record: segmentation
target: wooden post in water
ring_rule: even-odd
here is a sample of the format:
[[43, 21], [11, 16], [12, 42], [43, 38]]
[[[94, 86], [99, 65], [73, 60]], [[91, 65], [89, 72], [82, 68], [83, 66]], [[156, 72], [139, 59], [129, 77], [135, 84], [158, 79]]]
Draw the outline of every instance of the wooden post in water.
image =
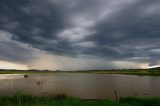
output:
[[115, 89], [115, 93], [116, 101], [118, 101], [117, 92]]

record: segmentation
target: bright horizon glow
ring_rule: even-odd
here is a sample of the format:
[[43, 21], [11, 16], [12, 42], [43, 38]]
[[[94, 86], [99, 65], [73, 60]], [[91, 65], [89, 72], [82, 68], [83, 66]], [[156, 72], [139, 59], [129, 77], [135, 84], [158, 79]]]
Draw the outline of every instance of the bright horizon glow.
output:
[[24, 70], [28, 70], [28, 67], [25, 65], [11, 62], [4, 61], [0, 61], [0, 69], [11, 69]]
[[154, 65], [156, 66], [151, 66], [147, 67], [150, 69], [151, 68], [156, 68], [160, 67], [160, 65]]
[[[51, 68], [46, 68], [49, 66], [47, 65], [46, 67], [45, 65], [46, 61], [42, 62], [44, 61], [40, 61], [37, 63], [36, 61], [37, 65], [37, 66], [32, 67], [28, 67], [27, 65], [16, 63], [5, 61], [0, 61], [0, 69], [9, 69], [24, 70], [34, 69], [41, 70], [65, 70], [60, 68], [61, 67], [56, 66], [56, 64], [49, 64], [50, 67], [51, 65]], [[134, 69], [135, 65], [137, 65], [137, 64], [129, 62], [128, 63], [126, 62], [116, 62], [117, 66], [121, 66], [122, 67], [118, 67], [114, 69], [125, 69], [123, 65], [124, 63], [130, 66], [131, 67], [132, 67], [131, 69]], [[148, 66], [148, 64], [144, 64], [146, 63], [142, 64], [139, 64], [139, 69], [146, 69], [160, 67], [160, 65], [156, 66]], [[52, 69], [52, 66], [54, 65], [55, 69]], [[130, 69], [129, 68], [130, 67], [126, 68], [126, 69]], [[70, 68], [72, 67], [71, 65]], [[108, 70], [110, 69], [109, 67]], [[72, 69], [67, 69], [70, 70]], [[86, 69], [81, 69], [84, 70]]]

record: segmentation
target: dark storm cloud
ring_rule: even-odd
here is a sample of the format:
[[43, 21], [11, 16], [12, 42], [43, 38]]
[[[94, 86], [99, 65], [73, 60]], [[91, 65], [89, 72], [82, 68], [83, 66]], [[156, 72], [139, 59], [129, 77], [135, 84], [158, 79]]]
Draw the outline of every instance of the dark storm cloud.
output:
[[0, 42], [0, 52], [1, 50], [0, 55], [0, 60], [12, 61], [16, 62], [15, 61], [19, 62], [22, 61], [20, 62], [26, 61], [34, 57], [35, 56], [31, 53], [34, 53], [30, 51], [33, 49], [29, 49], [23, 45], [19, 43], [11, 42]]
[[37, 50], [36, 52], [36, 50], [30, 47], [27, 47], [29, 46], [20, 42], [11, 40], [12, 35], [13, 36], [11, 33], [1, 30], [0, 30], [0, 60], [2, 60], [14, 62], [21, 62], [21, 63], [25, 61], [30, 60], [30, 59], [35, 57], [36, 55]]
[[[0, 29], [9, 32], [13, 34], [12, 39], [19, 42], [27, 44], [32, 47], [38, 49], [48, 52], [52, 54], [65, 55], [75, 56], [82, 55], [93, 55], [107, 58], [111, 60], [122, 60], [120, 59], [138, 61], [142, 60], [151, 62], [155, 61], [157, 62], [160, 55], [159, 49], [160, 33], [160, 1], [154, 0], [120, 0], [71, 0], [29, 0], [0, 0]], [[3, 46], [1, 46], [1, 51], [5, 50], [2, 50]]]
[[[155, 49], [153, 48], [158, 49], [159, 47], [160, 35], [159, 37], [160, 31], [160, 13], [158, 10], [160, 3], [160, 2], [156, 1], [150, 1], [142, 0], [126, 6], [116, 12], [110, 17], [109, 21], [104, 19], [104, 20], [95, 27], [95, 31], [97, 28], [99, 33], [98, 33], [90, 38], [88, 39], [93, 39], [94, 41], [98, 43], [100, 48], [98, 48], [101, 52], [106, 54], [107, 57], [109, 52], [110, 54], [111, 52], [111, 57], [115, 56], [116, 60], [118, 58], [124, 58], [122, 59], [128, 58], [139, 57], [140, 60], [140, 57], [150, 57], [151, 61], [156, 60], [157, 60], [159, 56], [158, 52], [157, 55], [149, 50]], [[116, 51], [113, 54], [112, 51]]]
[[[51, 6], [48, 2], [44, 2], [43, 0], [38, 0], [34, 1], [30, 0], [23, 0], [25, 1], [17, 0], [13, 1], [7, 0], [3, 0], [5, 1], [1, 1], [0, 6], [0, 20], [1, 25], [0, 28], [7, 31], [11, 33], [13, 33], [13, 35], [12, 39], [22, 42], [26, 43], [34, 47], [36, 47], [42, 49], [47, 49], [52, 51], [59, 52], [59, 51], [52, 49], [50, 49], [56, 41], [54, 39], [55, 37], [55, 33], [64, 27], [65, 23], [63, 22], [65, 17], [64, 18], [63, 13], [60, 12], [59, 8], [57, 8], [55, 4], [55, 7], [53, 3]], [[53, 40], [49, 40], [52, 39], [53, 39]]]
[[[9, 1], [5, 0], [6, 1], [1, 1], [0, 7], [1, 13], [1, 28], [3, 28], [10, 31], [15, 34], [16, 38], [16, 39], [21, 40], [25, 42], [29, 42], [33, 43], [31, 40], [35, 40], [31, 38], [37, 36], [40, 36], [44, 38], [48, 38], [48, 40], [51, 36], [51, 34], [53, 34], [59, 29], [63, 27], [62, 25], [64, 25], [63, 22], [62, 17], [63, 19], [63, 14], [60, 15], [60, 12], [57, 7], [49, 4], [47, 4], [41, 0], [36, 1], [26, 0], [23, 1], [19, 0], [12, 1], [8, 0]], [[17, 23], [17, 28], [15, 25], [15, 28], [7, 28], [13, 23]], [[35, 43], [37, 43], [39, 43], [35, 41]]]

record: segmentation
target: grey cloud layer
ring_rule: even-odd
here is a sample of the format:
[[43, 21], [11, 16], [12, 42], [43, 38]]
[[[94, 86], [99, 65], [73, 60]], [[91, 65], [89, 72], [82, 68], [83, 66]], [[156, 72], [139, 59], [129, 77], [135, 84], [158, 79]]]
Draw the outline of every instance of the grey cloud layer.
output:
[[37, 50], [32, 48], [33, 47], [28, 47], [28, 45], [22, 43], [17, 41], [11, 40], [11, 39], [13, 35], [11, 33], [1, 30], [0, 31], [0, 60], [3, 60], [13, 62], [18, 62], [22, 63], [31, 59], [32, 57], [32, 59], [36, 57]]
[[[0, 29], [8, 32], [13, 34], [12, 40], [23, 43], [27, 44], [33, 48], [39, 49], [48, 52], [52, 54], [65, 55], [75, 56], [82, 55], [93, 55], [101, 57], [105, 57], [110, 60], [121, 60], [144, 61], [157, 64], [160, 54], [159, 50], [160, 32], [160, 1], [156, 0], [90, 0], [33, 0], [0, 0]], [[3, 43], [4, 42], [0, 41], [1, 46], [0, 51], [5, 51], [3, 46], [15, 47], [16, 45], [8, 44], [12, 42]], [[1, 58], [5, 56], [1, 52]], [[23, 57], [17, 57], [20, 59]]]

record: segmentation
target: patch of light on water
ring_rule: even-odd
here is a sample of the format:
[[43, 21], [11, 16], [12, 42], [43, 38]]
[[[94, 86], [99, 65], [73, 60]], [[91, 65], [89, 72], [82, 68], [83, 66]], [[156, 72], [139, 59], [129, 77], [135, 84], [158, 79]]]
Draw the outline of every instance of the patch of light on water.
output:
[[19, 78], [23, 78], [25, 76], [22, 74], [0, 74], [0, 79], [12, 79]]

